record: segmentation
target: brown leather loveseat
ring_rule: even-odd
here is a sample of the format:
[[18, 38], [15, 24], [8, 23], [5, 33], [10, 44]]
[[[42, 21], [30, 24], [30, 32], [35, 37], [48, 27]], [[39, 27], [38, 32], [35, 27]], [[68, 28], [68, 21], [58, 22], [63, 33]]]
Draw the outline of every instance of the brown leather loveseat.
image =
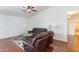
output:
[[45, 28], [33, 28], [32, 31], [28, 31], [28, 33], [32, 34], [33, 39], [37, 34], [38, 34], [42, 32], [47, 32], [47, 29]]

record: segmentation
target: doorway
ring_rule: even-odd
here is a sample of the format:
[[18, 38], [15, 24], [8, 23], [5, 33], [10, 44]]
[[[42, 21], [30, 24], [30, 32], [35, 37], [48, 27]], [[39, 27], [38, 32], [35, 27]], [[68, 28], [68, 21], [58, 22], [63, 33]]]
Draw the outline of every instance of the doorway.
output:
[[67, 19], [67, 32], [68, 42], [67, 47], [72, 49], [76, 51], [79, 51], [79, 11], [69, 11], [72, 13], [68, 14]]

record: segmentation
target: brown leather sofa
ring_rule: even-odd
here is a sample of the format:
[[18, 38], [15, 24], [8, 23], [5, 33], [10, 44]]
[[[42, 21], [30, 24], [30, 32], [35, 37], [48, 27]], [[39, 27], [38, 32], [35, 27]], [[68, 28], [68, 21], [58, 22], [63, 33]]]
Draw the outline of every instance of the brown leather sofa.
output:
[[49, 34], [47, 32], [43, 32], [39, 34], [34, 38], [33, 45], [36, 50], [40, 52], [42, 51], [46, 51], [44, 50], [49, 46], [48, 41], [49, 43]]
[[[32, 42], [28, 44], [30, 44], [29, 47], [31, 44], [33, 51], [32, 52], [36, 51], [39, 52], [45, 52], [45, 49], [49, 47], [49, 46], [53, 41], [53, 37], [54, 33], [52, 32], [41, 32], [41, 33], [37, 35], [34, 37]], [[27, 48], [24, 50], [27, 51]]]
[[47, 32], [47, 29], [45, 28], [33, 28], [32, 31], [28, 31], [28, 33], [32, 34], [33, 39], [37, 34], [38, 34], [42, 32]]

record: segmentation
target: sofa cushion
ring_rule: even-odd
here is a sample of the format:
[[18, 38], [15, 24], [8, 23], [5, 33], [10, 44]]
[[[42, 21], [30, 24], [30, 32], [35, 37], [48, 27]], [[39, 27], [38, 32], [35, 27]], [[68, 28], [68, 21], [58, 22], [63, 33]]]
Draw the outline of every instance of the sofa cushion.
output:
[[40, 33], [34, 37], [32, 44], [34, 45], [37, 40], [42, 38], [48, 35], [48, 33], [46, 32], [42, 32]]

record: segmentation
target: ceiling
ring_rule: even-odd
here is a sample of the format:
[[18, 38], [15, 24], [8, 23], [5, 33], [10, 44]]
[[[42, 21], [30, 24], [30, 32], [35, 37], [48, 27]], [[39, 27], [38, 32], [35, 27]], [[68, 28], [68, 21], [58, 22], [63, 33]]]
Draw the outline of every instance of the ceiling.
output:
[[48, 8], [50, 6], [37, 6], [37, 12], [28, 13], [23, 11], [22, 8], [22, 6], [0, 6], [0, 13], [3, 14], [11, 15], [16, 16], [25, 17], [29, 18], [38, 13]]

